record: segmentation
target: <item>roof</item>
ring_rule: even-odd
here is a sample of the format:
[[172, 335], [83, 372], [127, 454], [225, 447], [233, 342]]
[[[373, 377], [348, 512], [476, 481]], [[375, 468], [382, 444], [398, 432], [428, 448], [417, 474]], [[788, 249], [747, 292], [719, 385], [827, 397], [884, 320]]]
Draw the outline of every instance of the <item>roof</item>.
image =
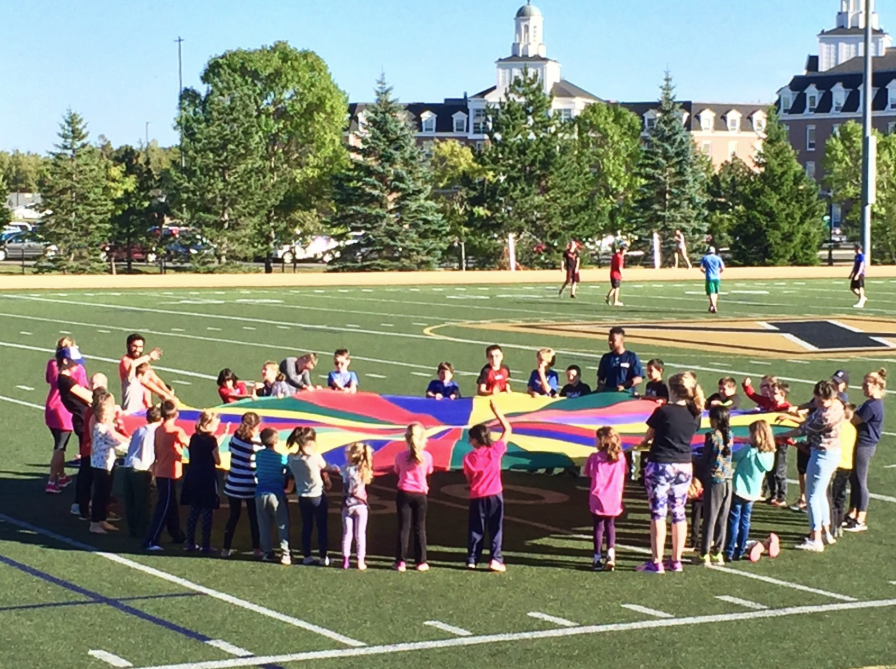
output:
[[483, 98], [494, 92], [497, 88], [497, 86], [492, 86], [484, 90], [471, 96], [473, 98]]
[[[821, 74], [828, 75], [835, 75], [845, 73], [863, 73], [864, 69], [864, 56], [857, 56]], [[889, 70], [896, 71], [896, 49], [891, 48], [887, 50], [883, 56], [877, 56], [873, 58], [873, 68], [875, 72]]]
[[516, 14], [516, 18], [520, 18], [538, 16], [543, 16], [539, 9], [531, 4], [531, 2], [527, 2], [527, 4], [520, 7]]
[[511, 56], [504, 58], [498, 59], [496, 63], [511, 63], [518, 62], [522, 63], [531, 62], [536, 62], [540, 63], [545, 62], [557, 62], [552, 59], [541, 56]]
[[[865, 34], [864, 28], [842, 28], [842, 27], [826, 31], [822, 31], [818, 36], [826, 36], [824, 35], [837, 36], [856, 35], [860, 36]], [[881, 29], [873, 29], [873, 33], [879, 35], [885, 32]]]
[[[402, 105], [410, 115], [416, 127], [416, 132], [422, 132], [420, 119], [423, 114], [428, 111], [436, 116], [436, 133], [454, 133], [453, 116], [459, 112], [469, 116], [467, 101], [461, 98], [450, 98], [441, 103], [429, 103], [413, 102]], [[349, 107], [349, 132], [358, 132], [357, 116], [373, 103], [351, 103]]]
[[[698, 115], [707, 108], [715, 114], [713, 131], [727, 132], [727, 123], [726, 114], [733, 110], [741, 114], [741, 129], [747, 129], [746, 121], [755, 113], [767, 111], [768, 105], [760, 104], [725, 103], [711, 103], [695, 101], [678, 101], [684, 111], [688, 113], [685, 123], [686, 128], [690, 131], [698, 131], [702, 130], [701, 120]], [[659, 106], [659, 101], [624, 103], [617, 103], [622, 107], [642, 118], [651, 110], [657, 110]]]
[[562, 80], [553, 86], [551, 93], [556, 98], [584, 98], [596, 101], [601, 101], [601, 99], [587, 91], [565, 80]]
[[[806, 90], [813, 85], [819, 92], [815, 113], [825, 114], [833, 111], [833, 94], [830, 90], [840, 83], [847, 92], [842, 113], [856, 113], [860, 111], [860, 100], [859, 89], [864, 82], [863, 57], [858, 57], [820, 74], [816, 72], [793, 77], [787, 87], [795, 94], [791, 107], [785, 112], [791, 114], [802, 114], [806, 112], [807, 102]], [[885, 55], [874, 58], [874, 70], [871, 84], [877, 91], [872, 102], [873, 110], [883, 111], [888, 109], [888, 96], [887, 85], [896, 80], [896, 49], [888, 49]]]

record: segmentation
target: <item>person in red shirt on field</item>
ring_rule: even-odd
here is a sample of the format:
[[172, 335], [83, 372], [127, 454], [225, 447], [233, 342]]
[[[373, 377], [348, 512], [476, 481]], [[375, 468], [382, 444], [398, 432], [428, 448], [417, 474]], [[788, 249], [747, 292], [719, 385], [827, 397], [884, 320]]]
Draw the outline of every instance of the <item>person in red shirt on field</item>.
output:
[[483, 367], [477, 380], [477, 394], [481, 396], [490, 396], [511, 391], [509, 384], [511, 374], [509, 368], [503, 365], [503, 349], [498, 345], [491, 345], [485, 350], [488, 364]]
[[568, 284], [570, 287], [570, 298], [576, 298], [576, 290], [577, 286], [580, 281], [580, 271], [581, 259], [579, 255], [579, 243], [575, 240], [571, 240], [568, 244], [563, 254], [563, 268], [566, 274], [566, 280], [558, 292], [561, 297]]
[[624, 306], [622, 302], [619, 300], [619, 296], [624, 266], [624, 258], [628, 248], [627, 244], [623, 242], [611, 258], [610, 278], [611, 288], [605, 299], [607, 304], [613, 306]]
[[[766, 486], [769, 492], [768, 503], [779, 508], [787, 507], [786, 497], [787, 487], [787, 455], [788, 447], [796, 444], [791, 438], [775, 438], [776, 447], [774, 465], [772, 470], [766, 474]], [[762, 411], [771, 412], [787, 411], [791, 406], [786, 398], [789, 392], [789, 385], [773, 377], [763, 377], [760, 395], [753, 390], [750, 378], [745, 378], [742, 385], [744, 392]], [[801, 490], [804, 485], [805, 473], [800, 474]], [[805, 458], [802, 450], [798, 459], [798, 464]]]

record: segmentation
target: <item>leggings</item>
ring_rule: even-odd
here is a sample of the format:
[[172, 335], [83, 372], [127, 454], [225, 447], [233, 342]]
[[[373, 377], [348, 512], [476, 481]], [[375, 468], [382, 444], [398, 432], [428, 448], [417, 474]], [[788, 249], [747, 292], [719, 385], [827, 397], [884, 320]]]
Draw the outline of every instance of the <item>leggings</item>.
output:
[[406, 562], [411, 532], [413, 524], [415, 563], [419, 565], [427, 562], [426, 512], [427, 506], [427, 498], [425, 494], [408, 492], [398, 489], [396, 497], [396, 505], [398, 517], [398, 535], [396, 555], [396, 562]]
[[79, 515], [82, 519], [86, 519], [90, 517], [89, 509], [91, 498], [91, 490], [93, 485], [94, 473], [91, 463], [91, 457], [89, 455], [81, 457], [77, 476], [75, 484], [75, 501], [79, 508]]
[[342, 556], [347, 559], [351, 556], [352, 541], [354, 538], [358, 561], [363, 562], [366, 557], [366, 532], [369, 510], [367, 505], [362, 504], [349, 507], [343, 505], [342, 514], [343, 525], [342, 544]]
[[112, 487], [112, 474], [104, 468], [93, 468], [93, 497], [90, 517], [92, 522], [97, 523], [107, 520], [107, 510]]
[[700, 547], [700, 555], [705, 556], [710, 554], [721, 553], [726, 547], [727, 529], [733, 490], [731, 480], [725, 480], [718, 483], [712, 482], [704, 489], [703, 510], [702, 543]]
[[223, 548], [230, 551], [236, 527], [241, 517], [241, 505], [245, 503], [250, 526], [252, 544], [253, 550], [260, 550], [260, 539], [255, 496], [246, 499], [228, 496], [229, 510], [229, 515], [224, 534]]
[[863, 512], [867, 511], [869, 503], [868, 474], [870, 462], [876, 451], [876, 446], [862, 446], [855, 449], [853, 469], [849, 479], [851, 488], [850, 495], [850, 507]]
[[615, 525], [615, 517], [609, 516], [601, 516], [596, 514], [592, 514], [593, 522], [593, 540], [594, 556], [601, 556], [604, 532], [606, 531], [607, 545], [608, 550], [615, 549], [616, 534]]
[[298, 497], [299, 507], [302, 522], [301, 537], [302, 549], [304, 558], [312, 558], [312, 540], [315, 523], [317, 526], [318, 548], [319, 557], [323, 560], [328, 556], [328, 503], [326, 495], [321, 495], [317, 497]]
[[210, 547], [210, 540], [212, 524], [213, 509], [195, 506], [191, 506], [187, 521], [187, 539], [189, 547], [194, 547], [197, 525], [200, 515], [202, 520], [202, 543], [201, 547], [207, 551]]

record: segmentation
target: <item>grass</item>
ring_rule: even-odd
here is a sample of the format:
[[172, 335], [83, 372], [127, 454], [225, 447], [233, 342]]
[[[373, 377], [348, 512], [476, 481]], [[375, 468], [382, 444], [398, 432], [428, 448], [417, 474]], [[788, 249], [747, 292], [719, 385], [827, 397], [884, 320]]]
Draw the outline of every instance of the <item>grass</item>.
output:
[[[146, 555], [126, 536], [95, 537], [67, 511], [73, 494], [43, 495], [49, 439], [40, 411], [44, 396], [43, 368], [60, 333], [70, 331], [89, 357], [88, 369], [114, 376], [126, 334], [136, 329], [165, 351], [159, 370], [187, 404], [207, 407], [218, 400], [213, 378], [226, 365], [245, 378], [255, 378], [263, 360], [312, 349], [323, 355], [319, 375], [329, 371], [329, 355], [336, 347], [349, 347], [364, 390], [419, 395], [439, 360], [453, 361], [463, 390], [471, 393], [486, 343], [501, 342], [519, 387], [541, 346], [558, 348], [558, 369], [579, 362], [589, 382], [605, 345], [600, 339], [482, 330], [481, 324], [587, 320], [598, 338], [613, 323], [704, 320], [707, 316], [698, 281], [676, 283], [624, 286], [625, 309], [606, 308], [601, 286], [583, 286], [578, 300], [557, 299], [552, 287], [528, 286], [101, 292], [0, 293], [0, 352], [4, 373], [0, 429], [6, 437], [0, 480], [0, 666], [109, 667], [88, 651], [106, 651], [139, 667], [210, 661], [240, 663], [240, 658], [208, 643], [217, 639], [270, 659], [244, 662], [296, 667], [308, 663], [380, 669], [423, 663], [431, 667], [589, 666], [610, 661], [618, 669], [658, 665], [715, 668], [727, 657], [769, 661], [775, 667], [848, 667], [893, 664], [892, 628], [896, 620], [894, 573], [896, 473], [892, 434], [886, 435], [872, 466], [871, 490], [890, 499], [872, 501], [869, 533], [848, 536], [822, 555], [806, 555], [788, 549], [805, 530], [805, 516], [760, 505], [754, 512], [753, 536], [778, 531], [787, 549], [776, 561], [732, 565], [728, 572], [691, 567], [683, 574], [652, 577], [632, 572], [646, 546], [647, 507], [637, 486], [626, 491], [626, 514], [620, 522], [620, 572], [591, 574], [587, 490], [581, 480], [516, 472], [507, 474], [506, 574], [469, 573], [462, 568], [466, 522], [465, 501], [452, 495], [458, 472], [434, 475], [428, 526], [432, 572], [399, 574], [387, 570], [394, 548], [393, 478], [377, 480], [368, 535], [372, 569], [367, 573], [258, 564], [246, 556], [248, 529], [237, 530], [238, 560], [195, 558], [173, 547], [161, 555]], [[813, 382], [845, 366], [856, 387], [863, 372], [896, 362], [896, 352], [803, 357], [726, 353], [634, 342], [629, 346], [645, 359], [662, 356], [672, 372], [693, 366], [710, 389], [724, 372], [756, 377], [773, 372], [790, 380], [795, 400], [807, 399]], [[839, 281], [778, 281], [726, 285], [722, 314], [763, 320], [788, 316], [843, 319], [854, 315], [851, 296]], [[867, 317], [888, 318], [896, 305], [892, 282], [870, 282]], [[354, 649], [301, 622], [365, 643], [365, 657], [339, 656]], [[472, 637], [458, 636], [427, 625], [434, 620], [470, 631]], [[220, 546], [226, 509], [217, 513], [212, 543]], [[339, 518], [334, 511], [330, 524], [330, 549], [338, 547]], [[527, 615], [541, 612], [577, 624], [569, 628]], [[758, 611], [716, 597], [729, 596], [768, 607]], [[664, 619], [623, 607], [629, 603], [671, 615]], [[293, 547], [298, 546], [299, 514], [292, 514]], [[896, 404], [890, 394], [886, 410], [894, 416]]]

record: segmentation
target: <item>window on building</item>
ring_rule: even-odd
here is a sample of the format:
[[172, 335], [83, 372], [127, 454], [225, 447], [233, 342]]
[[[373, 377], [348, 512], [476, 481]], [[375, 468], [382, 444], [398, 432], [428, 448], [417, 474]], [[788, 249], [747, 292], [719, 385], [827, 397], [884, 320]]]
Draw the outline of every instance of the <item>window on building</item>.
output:
[[818, 97], [817, 93], [807, 93], [807, 108], [810, 113], [812, 113], [816, 111], [818, 101]]
[[789, 92], [782, 95], [780, 99], [780, 113], [784, 114], [789, 113], [793, 103], [792, 95]]
[[423, 115], [422, 122], [422, 133], [435, 133], [436, 129], [436, 118], [433, 114]]
[[656, 116], [646, 116], [644, 120], [645, 130], [649, 131], [655, 128], [656, 124]]
[[701, 130], [704, 132], [712, 132], [714, 125], [714, 117], [710, 112], [705, 112], [700, 115]]
[[728, 145], [728, 153], [729, 159], [737, 158], [738, 154], [738, 141], [730, 141]]
[[896, 110], [896, 90], [892, 87], [888, 87], [888, 108], [891, 110]]
[[843, 110], [845, 103], [845, 91], [838, 90], [833, 92], [833, 110], [835, 113], [839, 113]]
[[766, 121], [765, 117], [756, 115], [754, 118], [753, 124], [755, 132], [764, 132], [766, 128]]
[[806, 174], [808, 177], [814, 180], [816, 175], [816, 163], [813, 161], [808, 161], [805, 166]]
[[740, 118], [736, 116], [729, 116], [727, 119], [727, 127], [729, 132], [740, 132]]
[[569, 109], [559, 109], [554, 113], [563, 121], [570, 121], [573, 117], [573, 110]]
[[842, 124], [833, 124], [832, 129], [832, 136], [835, 136], [839, 135], [840, 128]]
[[703, 142], [701, 148], [702, 152], [705, 156], [712, 157], [712, 142], [708, 141]]
[[467, 120], [465, 116], [458, 116], [454, 118], [454, 132], [457, 134], [461, 134], [466, 133], [466, 120]]
[[473, 134], [485, 134], [487, 130], [486, 115], [485, 109], [477, 109], [473, 111]]
[[806, 147], [807, 151], [816, 151], [816, 125], [808, 125], [806, 131]]
[[895, 131], [896, 133], [896, 122], [888, 122], [887, 127], [887, 134], [894, 134]]
[[434, 141], [425, 141], [422, 145], [422, 149], [424, 156], [428, 159], [432, 159], [434, 152]]

